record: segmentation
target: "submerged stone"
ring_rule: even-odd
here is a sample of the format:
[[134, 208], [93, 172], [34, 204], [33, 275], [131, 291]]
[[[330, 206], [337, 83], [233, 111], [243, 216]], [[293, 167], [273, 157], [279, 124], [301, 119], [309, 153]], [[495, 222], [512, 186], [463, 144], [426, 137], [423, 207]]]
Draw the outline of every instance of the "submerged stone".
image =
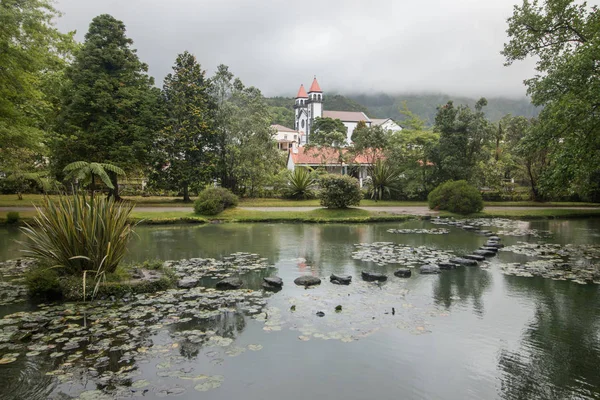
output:
[[469, 259], [463, 258], [454, 258], [449, 261], [452, 263], [457, 264], [465, 266], [477, 266], [477, 261]]
[[465, 255], [464, 258], [477, 261], [483, 261], [485, 260], [485, 256], [481, 255], [473, 254], [469, 255]]
[[496, 255], [496, 253], [492, 251], [484, 250], [475, 250], [473, 253], [476, 255], [478, 255], [486, 257], [492, 257]]
[[447, 270], [456, 269], [457, 265], [449, 262], [440, 262], [442, 263], [438, 263], [439, 268], [443, 270]]
[[431, 264], [427, 265], [424, 265], [420, 267], [420, 274], [436, 274], [440, 273], [440, 268], [436, 265]]
[[217, 289], [226, 290], [232, 290], [241, 288], [243, 285], [243, 281], [240, 279], [236, 277], [230, 277], [217, 282], [216, 287]]
[[406, 278], [411, 277], [412, 273], [412, 272], [410, 269], [406, 268], [402, 268], [395, 271], [394, 274], [397, 277]]
[[180, 288], [193, 288], [197, 286], [198, 284], [198, 280], [193, 278], [182, 278], [184, 279], [180, 279], [177, 283], [177, 287]]
[[283, 285], [283, 281], [280, 277], [276, 276], [272, 277], [267, 277], [263, 278], [264, 283], [263, 286], [264, 288], [264, 284], [265, 284], [270, 287], [275, 288], [281, 288]]

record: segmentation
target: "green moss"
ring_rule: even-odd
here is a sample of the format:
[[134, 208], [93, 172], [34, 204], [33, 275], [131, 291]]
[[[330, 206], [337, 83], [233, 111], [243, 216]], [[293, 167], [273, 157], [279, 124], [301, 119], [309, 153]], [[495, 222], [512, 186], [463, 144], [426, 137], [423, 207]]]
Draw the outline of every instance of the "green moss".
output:
[[55, 300], [63, 297], [61, 284], [60, 283], [60, 277], [56, 269], [43, 266], [35, 267], [25, 273], [25, 282], [28, 288], [31, 297], [49, 300]]

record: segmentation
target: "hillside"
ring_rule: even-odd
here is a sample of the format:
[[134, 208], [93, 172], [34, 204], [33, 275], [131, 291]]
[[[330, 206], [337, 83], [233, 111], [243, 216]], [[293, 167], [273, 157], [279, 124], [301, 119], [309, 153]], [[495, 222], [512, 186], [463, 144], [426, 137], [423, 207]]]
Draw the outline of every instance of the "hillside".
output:
[[[401, 122], [404, 116], [400, 113], [403, 101], [407, 102], [408, 109], [426, 121], [428, 125], [433, 125], [438, 106], [453, 100], [456, 105], [463, 104], [473, 107], [478, 99], [456, 96], [452, 97], [448, 95], [438, 94], [392, 95], [382, 93], [371, 95], [362, 94], [346, 95], [334, 94], [324, 97], [324, 109], [329, 110], [358, 111], [365, 112], [369, 117], [378, 118], [388, 117]], [[497, 121], [507, 114], [518, 116], [533, 117], [539, 115], [539, 108], [535, 107], [526, 99], [488, 98], [488, 105], [484, 110], [489, 120]], [[293, 98], [281, 97], [273, 97], [266, 100], [272, 115], [272, 122], [293, 128], [294, 121]]]

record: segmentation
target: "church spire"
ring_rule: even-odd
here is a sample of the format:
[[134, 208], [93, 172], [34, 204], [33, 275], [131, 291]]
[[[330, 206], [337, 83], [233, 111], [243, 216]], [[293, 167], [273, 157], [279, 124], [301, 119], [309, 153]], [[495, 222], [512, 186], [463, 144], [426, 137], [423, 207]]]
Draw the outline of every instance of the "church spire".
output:
[[297, 98], [308, 98], [307, 92], [306, 91], [303, 85], [303, 83], [300, 87], [300, 88], [296, 97]]
[[316, 76], [315, 76], [311, 86], [309, 90], [309, 94], [311, 92], [315, 92], [322, 93], [322, 91], [317, 81]]

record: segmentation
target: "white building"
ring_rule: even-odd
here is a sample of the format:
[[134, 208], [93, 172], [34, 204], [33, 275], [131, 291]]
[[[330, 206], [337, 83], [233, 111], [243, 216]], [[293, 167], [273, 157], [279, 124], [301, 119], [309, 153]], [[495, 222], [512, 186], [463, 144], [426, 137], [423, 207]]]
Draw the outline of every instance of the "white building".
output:
[[347, 142], [351, 143], [352, 134], [357, 125], [360, 121], [364, 121], [367, 127], [376, 126], [381, 126], [385, 129], [392, 131], [399, 131], [403, 129], [391, 119], [371, 119], [362, 112], [348, 111], [333, 111], [323, 110], [323, 93], [315, 77], [307, 94], [307, 92], [302, 84], [295, 99], [294, 109], [295, 111], [295, 124], [294, 129], [298, 132], [300, 140], [298, 145], [304, 145], [309, 140], [312, 126], [316, 118], [325, 118], [340, 119], [347, 128]]
[[283, 151], [287, 151], [293, 148], [294, 146], [299, 144], [301, 140], [299, 131], [277, 124], [275, 124], [270, 126], [275, 132], [275, 139], [278, 145], [278, 149]]

